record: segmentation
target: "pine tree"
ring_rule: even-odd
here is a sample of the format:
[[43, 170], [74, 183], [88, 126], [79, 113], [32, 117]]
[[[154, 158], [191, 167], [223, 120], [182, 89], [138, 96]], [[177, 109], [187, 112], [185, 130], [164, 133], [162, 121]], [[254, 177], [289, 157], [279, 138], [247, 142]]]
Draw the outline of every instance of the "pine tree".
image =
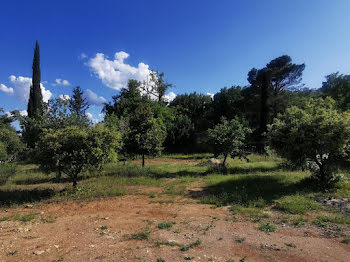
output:
[[43, 99], [41, 91], [40, 83], [41, 83], [40, 61], [40, 53], [38, 41], [36, 41], [36, 47], [35, 45], [33, 64], [32, 68], [33, 72], [32, 79], [32, 84], [30, 88], [30, 94], [29, 98], [27, 112], [28, 110], [28, 117], [31, 118], [37, 118], [37, 117], [42, 115], [43, 113]]
[[80, 87], [81, 86], [78, 86], [73, 89], [73, 95], [71, 99], [70, 98], [70, 102], [69, 106], [72, 114], [77, 118], [77, 120], [76, 124], [79, 125], [83, 125], [83, 126], [87, 125], [89, 121], [86, 115], [86, 111], [89, 107], [88, 103], [84, 97], [83, 92]]

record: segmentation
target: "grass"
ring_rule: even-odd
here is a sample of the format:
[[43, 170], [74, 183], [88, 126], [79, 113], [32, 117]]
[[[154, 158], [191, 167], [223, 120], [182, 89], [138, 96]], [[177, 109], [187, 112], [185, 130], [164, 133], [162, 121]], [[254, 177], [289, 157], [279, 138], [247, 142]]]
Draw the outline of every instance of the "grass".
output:
[[349, 226], [350, 226], [350, 218], [349, 218], [345, 216], [336, 215], [338, 216], [321, 215], [323, 216], [319, 216], [314, 220], [312, 222], [313, 224], [318, 226], [321, 227], [327, 227], [329, 223], [340, 224], [345, 224]]
[[318, 204], [314, 201], [307, 198], [303, 196], [297, 195], [294, 195], [290, 196], [285, 196], [278, 200], [276, 200], [276, 207], [281, 210], [282, 210], [291, 214], [304, 214], [311, 210], [319, 210], [320, 208], [319, 204]]
[[244, 216], [249, 217], [251, 221], [255, 222], [259, 222], [260, 220], [265, 218], [269, 218], [270, 216], [268, 213], [263, 210], [259, 208], [251, 207], [246, 207], [238, 205], [234, 205], [231, 207], [231, 211], [236, 215], [240, 215]]
[[19, 214], [15, 214], [13, 218], [13, 220], [23, 222], [21, 223], [25, 223], [35, 219], [35, 217], [36, 219], [39, 213], [30, 213], [28, 214], [21, 215]]
[[0, 220], [0, 222], [7, 221], [11, 218], [9, 217], [1, 217]]
[[176, 222], [161, 222], [163, 223], [159, 223], [157, 227], [159, 228], [157, 229], [166, 229], [168, 230], [173, 227], [174, 224], [175, 226]]
[[[150, 203], [174, 203], [181, 196], [187, 195], [196, 202], [212, 205], [212, 208], [230, 205], [236, 221], [239, 217], [246, 217], [255, 222], [266, 222], [270, 217], [270, 213], [265, 211], [274, 205], [278, 209], [292, 216], [288, 223], [300, 228], [308, 221], [303, 217], [297, 217], [293, 215], [306, 215], [311, 211], [318, 211], [322, 208], [310, 198], [314, 193], [303, 180], [309, 176], [308, 172], [287, 170], [281, 158], [256, 155], [249, 155], [249, 162], [228, 158], [227, 163], [227, 174], [223, 174], [213, 165], [208, 164], [207, 160], [214, 156], [210, 154], [199, 154], [185, 155], [176, 154], [172, 155], [165, 155], [158, 159], [146, 160], [146, 168], [141, 168], [139, 161], [127, 161], [125, 167], [122, 162], [106, 164], [102, 170], [83, 174], [78, 184], [78, 189], [73, 191], [69, 179], [63, 177], [60, 181], [57, 181], [54, 174], [44, 174], [34, 164], [16, 163], [6, 169], [0, 165], [0, 175], [6, 172], [10, 174], [0, 186], [0, 206], [12, 206], [54, 199], [58, 201], [63, 200], [88, 199], [143, 194], [151, 198]], [[326, 193], [338, 196], [350, 196], [350, 186], [346, 183], [338, 185], [333, 191]], [[195, 194], [190, 190], [193, 183], [204, 187], [200, 194]], [[326, 219], [318, 219], [315, 223], [321, 225], [331, 222]], [[42, 223], [49, 223], [55, 219], [42, 218]], [[0, 218], [0, 222], [6, 220], [6, 218]], [[350, 173], [344, 174], [350, 178]]]

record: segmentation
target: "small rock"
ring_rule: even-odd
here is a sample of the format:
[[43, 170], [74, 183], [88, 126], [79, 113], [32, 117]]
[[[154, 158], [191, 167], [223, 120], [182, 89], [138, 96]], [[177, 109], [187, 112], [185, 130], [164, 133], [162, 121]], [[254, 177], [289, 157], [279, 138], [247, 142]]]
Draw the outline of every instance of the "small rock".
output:
[[57, 250], [59, 247], [59, 245], [54, 245], [54, 246]]
[[36, 250], [38, 251], [34, 251], [33, 254], [38, 255], [40, 255], [46, 252], [43, 250]]
[[32, 208], [34, 206], [29, 204], [28, 204], [24, 207], [27, 208]]

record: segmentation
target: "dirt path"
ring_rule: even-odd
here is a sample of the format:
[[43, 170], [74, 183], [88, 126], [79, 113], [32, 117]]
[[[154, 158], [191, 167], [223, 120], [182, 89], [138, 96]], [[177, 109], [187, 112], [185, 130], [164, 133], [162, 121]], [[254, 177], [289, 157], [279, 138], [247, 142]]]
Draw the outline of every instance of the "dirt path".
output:
[[[226, 208], [211, 209], [209, 205], [171, 203], [150, 203], [151, 198], [144, 196], [126, 196], [101, 200], [68, 202], [64, 203], [38, 204], [30, 208], [12, 208], [7, 211], [0, 209], [0, 218], [17, 214], [38, 213], [37, 218], [25, 224], [17, 221], [0, 221], [0, 261], [155, 261], [160, 257], [167, 261], [183, 261], [190, 258], [194, 261], [226, 261], [230, 259], [237, 261], [245, 257], [245, 261], [350, 261], [350, 246], [340, 243], [338, 239], [325, 238], [316, 227], [293, 228], [279, 227], [278, 232], [269, 234], [257, 230], [258, 224], [247, 222], [234, 222], [231, 212]], [[202, 244], [184, 251], [175, 243], [187, 245], [195, 242], [200, 239]], [[158, 224], [164, 222], [176, 222], [170, 229], [159, 229]], [[131, 238], [138, 238], [147, 237], [147, 232], [150, 232], [147, 240], [136, 240]], [[168, 243], [162, 246], [159, 242]], [[144, 234], [132, 235], [143, 232]]]

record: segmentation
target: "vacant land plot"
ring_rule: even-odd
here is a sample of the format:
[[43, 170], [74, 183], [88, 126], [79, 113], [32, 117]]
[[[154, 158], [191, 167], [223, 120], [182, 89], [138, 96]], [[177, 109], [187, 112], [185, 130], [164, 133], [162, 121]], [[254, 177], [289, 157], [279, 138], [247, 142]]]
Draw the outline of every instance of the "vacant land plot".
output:
[[350, 256], [350, 222], [348, 202], [350, 187], [345, 181], [331, 192], [321, 193], [314, 191], [305, 179], [310, 175], [306, 172], [288, 170], [279, 158], [252, 155], [249, 163], [230, 159], [224, 174], [222, 168], [212, 163], [208, 154], [194, 155], [171, 155], [145, 161], [148, 166], [144, 169], [139, 168], [139, 161], [110, 164], [102, 170], [87, 174], [79, 181], [77, 191], [72, 191], [70, 182], [64, 178], [58, 179], [53, 175], [42, 174], [34, 165], [18, 164], [7, 182], [0, 187], [0, 261], [187, 261], [347, 261]]

